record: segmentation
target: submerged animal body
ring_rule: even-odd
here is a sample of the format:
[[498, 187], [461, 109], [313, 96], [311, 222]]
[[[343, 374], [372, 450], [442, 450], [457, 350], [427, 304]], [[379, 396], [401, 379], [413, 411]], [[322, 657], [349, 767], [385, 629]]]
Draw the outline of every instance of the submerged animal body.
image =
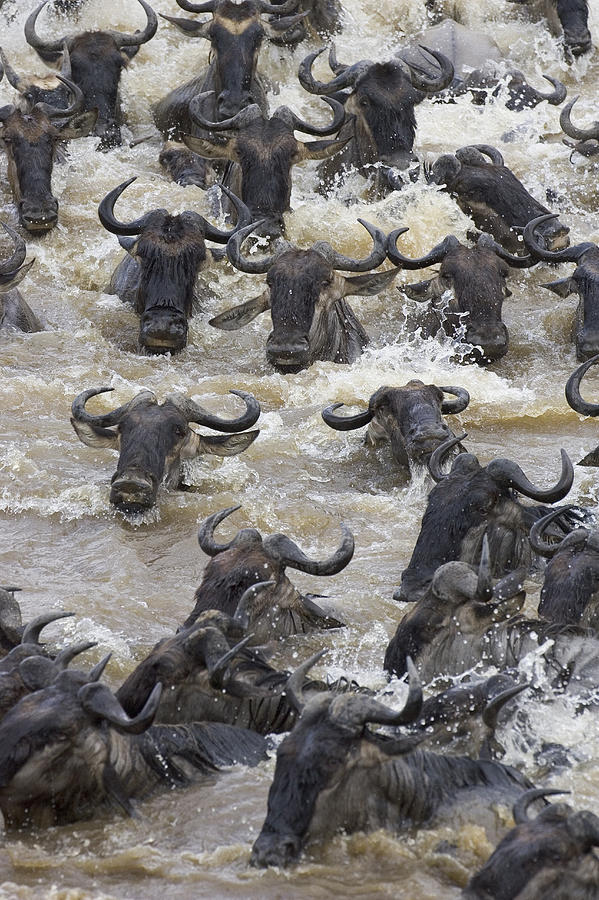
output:
[[16, 286], [26, 276], [34, 261], [23, 265], [26, 253], [26, 244], [17, 232], [4, 223], [0, 222], [3, 228], [12, 239], [14, 244], [14, 251], [7, 260], [0, 261], [0, 328], [12, 328], [24, 332], [36, 332], [42, 330], [42, 326], [38, 319], [24, 299]]

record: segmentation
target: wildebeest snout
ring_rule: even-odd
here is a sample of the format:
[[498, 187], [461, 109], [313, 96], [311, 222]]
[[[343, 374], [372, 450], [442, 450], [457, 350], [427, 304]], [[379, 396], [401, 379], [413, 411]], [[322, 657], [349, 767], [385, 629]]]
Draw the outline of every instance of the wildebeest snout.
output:
[[154, 505], [156, 498], [158, 485], [155, 477], [149, 474], [143, 475], [135, 470], [115, 473], [112, 483], [110, 495], [110, 502], [119, 509], [128, 513], [140, 512], [149, 508]]
[[181, 350], [186, 346], [188, 328], [185, 316], [171, 309], [158, 310], [154, 309], [147, 310], [141, 315], [139, 340], [141, 347], [151, 353], [173, 352]]
[[303, 367], [308, 365], [310, 361], [310, 352], [308, 335], [298, 330], [286, 329], [269, 334], [267, 341], [266, 350], [268, 361], [278, 368], [294, 367]]
[[52, 195], [44, 199], [32, 201], [27, 199], [23, 199], [19, 206], [20, 219], [22, 224], [28, 231], [35, 232], [43, 232], [49, 230], [56, 225], [58, 218], [58, 202]]

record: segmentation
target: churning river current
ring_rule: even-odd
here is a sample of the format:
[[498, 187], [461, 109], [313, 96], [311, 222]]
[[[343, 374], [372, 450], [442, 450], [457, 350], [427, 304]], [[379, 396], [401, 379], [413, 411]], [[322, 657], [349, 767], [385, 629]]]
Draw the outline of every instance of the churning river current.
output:
[[[391, 597], [416, 539], [430, 481], [421, 474], [406, 486], [399, 479], [388, 448], [365, 448], [360, 431], [339, 434], [322, 423], [321, 408], [335, 401], [364, 406], [376, 388], [417, 378], [440, 385], [461, 385], [471, 393], [471, 405], [450, 426], [468, 431], [467, 447], [483, 462], [509, 455], [536, 483], [551, 484], [558, 478], [560, 446], [576, 461], [599, 442], [598, 424], [569, 410], [562, 389], [576, 362], [570, 331], [576, 300], [561, 300], [540, 285], [571, 272], [569, 265], [512, 272], [503, 315], [511, 337], [508, 355], [489, 368], [459, 364], [451, 340], [423, 339], [405, 323], [417, 306], [398, 290], [414, 273], [402, 272], [393, 286], [376, 296], [350, 299], [372, 340], [364, 355], [350, 367], [321, 362], [298, 374], [280, 375], [267, 365], [264, 350], [269, 318], [261, 316], [240, 332], [223, 332], [207, 326], [208, 318], [261, 292], [262, 279], [213, 261], [204, 275], [207, 299], [191, 320], [188, 347], [176, 356], [142, 356], [137, 351], [138, 317], [104, 288], [123, 251], [98, 221], [97, 204], [108, 191], [132, 175], [139, 176], [117, 205], [120, 220], [131, 220], [154, 208], [192, 209], [210, 217], [210, 204], [201, 190], [168, 182], [158, 163], [158, 139], [130, 148], [128, 142], [151, 131], [151, 104], [207, 63], [209, 42], [187, 37], [161, 19], [157, 36], [140, 50], [120, 82], [126, 128], [122, 148], [98, 154], [94, 136], [69, 143], [66, 162], [54, 168], [53, 189], [60, 202], [59, 225], [44, 238], [28, 237], [28, 257], [37, 259], [20, 289], [47, 329], [37, 334], [0, 334], [0, 582], [18, 585], [25, 620], [52, 608], [77, 614], [45, 631], [59, 643], [92, 638], [99, 646], [86, 658], [95, 660], [112, 650], [106, 678], [115, 687], [149, 648], [187, 618], [206, 560], [197, 543], [197, 523], [216, 510], [239, 503], [242, 508], [220, 528], [224, 539], [246, 526], [290, 535], [308, 553], [325, 557], [338, 545], [342, 520], [355, 532], [355, 558], [341, 574], [327, 580], [292, 573], [295, 584], [324, 595], [349, 627], [289, 640], [274, 656], [289, 667], [323, 646], [328, 651], [316, 672], [348, 675], [384, 693], [386, 702], [400, 704], [406, 687], [395, 681], [388, 685], [382, 667], [384, 649], [403, 610]], [[309, 851], [290, 871], [249, 869], [249, 851], [264, 818], [274, 758], [254, 769], [235, 768], [183, 791], [159, 794], [140, 805], [138, 819], [111, 813], [68, 827], [6, 835], [0, 847], [0, 898], [68, 900], [218, 898], [453, 898], [492, 849], [482, 829], [469, 825], [395, 836], [386, 832], [338, 837]], [[82, 446], [69, 424], [70, 405], [77, 392], [106, 384], [115, 391], [89, 404], [95, 413], [126, 402], [142, 387], [163, 395], [179, 390], [222, 415], [235, 415], [240, 403], [227, 393], [232, 387], [252, 391], [262, 404], [259, 438], [246, 453], [230, 458], [206, 457], [189, 467], [193, 492], [160, 491], [155, 509], [142, 517], [126, 518], [109, 506], [109, 487], [117, 453]], [[542, 103], [534, 111], [509, 112], [500, 101], [477, 108], [465, 96], [446, 106], [426, 100], [417, 108], [416, 152], [426, 161], [470, 143], [492, 143], [535, 197], [551, 206], [571, 228], [571, 241], [599, 240], [597, 164], [571, 162], [559, 135], [559, 109]], [[381, 201], [369, 202], [365, 180], [356, 174], [328, 199], [316, 194], [316, 162], [296, 166], [287, 237], [303, 246], [324, 238], [345, 254], [365, 256], [370, 240], [357, 220], [360, 216], [386, 230], [408, 224], [401, 248], [420, 257], [451, 232], [463, 241], [471, 223], [447, 194], [421, 180]], [[544, 89], [543, 72], [564, 80], [570, 97], [579, 92], [575, 122], [597, 119], [598, 51], [568, 66], [544, 22], [532, 22], [518, 6], [501, 0], [446, 0], [444, 12], [491, 35], [537, 88]], [[344, 0], [343, 31], [335, 40], [340, 61], [388, 59], [403, 37], [428, 25], [422, 0]], [[599, 718], [589, 710], [574, 718], [566, 701], [546, 706], [525, 700], [542, 736], [575, 748], [578, 762], [555, 782], [572, 791], [572, 805], [599, 813]], [[259, 65], [271, 83], [270, 108], [286, 103], [305, 119], [328, 121], [323, 102], [302, 90], [296, 78], [298, 63], [322, 42], [307, 41], [292, 51], [264, 42]], [[72, 29], [107, 27], [131, 31], [144, 23], [143, 10], [132, 0], [85, 3], [77, 26], [44, 10], [38, 27], [51, 37]], [[43, 74], [44, 66], [23, 39], [23, 24], [37, 0], [7, 1], [0, 16], [0, 43], [20, 75]], [[572, 502], [597, 507], [598, 470], [577, 468]], [[534, 762], [512, 733], [501, 733], [507, 760], [535, 778]], [[0, 219], [17, 226], [4, 155], [0, 154]], [[599, 44], [599, 2], [591, 0], [589, 27]], [[180, 16], [175, 0], [155, 0], [155, 11]], [[599, 379], [590, 373], [585, 383], [588, 399], [599, 399]], [[5, 79], [0, 85], [1, 103], [13, 102], [16, 95]], [[535, 609], [538, 583], [530, 582], [530, 610]], [[329, 70], [321, 57], [314, 72], [325, 79]], [[452, 855], [441, 850], [448, 838], [458, 847]]]

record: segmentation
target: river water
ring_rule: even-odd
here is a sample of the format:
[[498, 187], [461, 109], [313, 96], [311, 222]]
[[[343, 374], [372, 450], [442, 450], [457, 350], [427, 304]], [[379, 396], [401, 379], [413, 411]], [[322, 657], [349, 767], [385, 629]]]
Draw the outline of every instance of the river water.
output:
[[[240, 332], [221, 332], [206, 325], [212, 315], [261, 293], [261, 279], [212, 262], [205, 275], [208, 299], [191, 322], [188, 348], [175, 357], [145, 357], [136, 352], [138, 320], [132, 311], [102, 291], [122, 253], [115, 238], [101, 228], [95, 209], [106, 192], [133, 174], [139, 176], [116, 206], [123, 221], [157, 207], [210, 213], [202, 191], [169, 184], [158, 165], [158, 140], [129, 149], [127, 141], [150, 131], [150, 104], [207, 62], [208, 42], [187, 38], [161, 20], [157, 36], [136, 57], [122, 79], [125, 143], [108, 154], [97, 153], [95, 137], [71, 142], [66, 164], [54, 167], [53, 186], [60, 203], [59, 226], [44, 238], [26, 237], [36, 263], [20, 289], [47, 326], [39, 335], [0, 335], [0, 582], [20, 585], [25, 619], [51, 608], [73, 611], [76, 617], [47, 631], [59, 642], [92, 638], [99, 643], [90, 660], [113, 651], [106, 678], [116, 687], [145, 651], [187, 617], [206, 561], [196, 542], [198, 521], [224, 507], [240, 502], [242, 509], [221, 526], [223, 538], [250, 524], [265, 533], [285, 532], [308, 553], [325, 556], [337, 545], [342, 520], [356, 533], [356, 554], [346, 570], [331, 580], [292, 573], [295, 584], [328, 597], [349, 628], [289, 641], [275, 657], [288, 665], [325, 646], [321, 672], [346, 673], [371, 686], [385, 688], [382, 655], [402, 610], [391, 598], [415, 541], [430, 482], [420, 475], [407, 487], [398, 479], [387, 448], [365, 449], [359, 431], [341, 434], [324, 426], [319, 411], [333, 401], [364, 405], [377, 387], [413, 379], [468, 388], [472, 403], [451, 426], [468, 431], [468, 447], [484, 462], [504, 454], [517, 461], [531, 478], [547, 485], [558, 477], [560, 446], [576, 461], [599, 442], [596, 422], [581, 419], [566, 406], [562, 387], [576, 363], [570, 331], [575, 299], [560, 300], [539, 285], [571, 272], [570, 265], [514, 272], [503, 311], [512, 342], [507, 356], [489, 369], [458, 365], [450, 341], [425, 340], [405, 329], [405, 314], [415, 308], [395, 286], [373, 298], [350, 298], [373, 343], [352, 367], [319, 362], [300, 374], [278, 375], [265, 363], [264, 346], [270, 323], [262, 316]], [[253, 770], [237, 769], [184, 791], [160, 795], [141, 805], [139, 818], [130, 820], [111, 814], [71, 827], [6, 836], [0, 848], [0, 897], [86, 900], [105, 898], [311, 898], [330, 897], [452, 898], [492, 849], [482, 829], [469, 824], [399, 837], [388, 833], [342, 836], [313, 849], [289, 872], [251, 870], [248, 852], [262, 824], [274, 760]], [[158, 395], [181, 390], [220, 414], [235, 414], [239, 403], [226, 392], [233, 387], [252, 391], [262, 404], [261, 435], [246, 453], [230, 459], [204, 458], [187, 473], [196, 492], [160, 492], [155, 510], [139, 519], [126, 519], [107, 502], [117, 454], [82, 446], [69, 425], [70, 402], [80, 390], [105, 384], [115, 392], [89, 404], [97, 412], [127, 401], [144, 386]], [[418, 108], [416, 150], [425, 160], [475, 141], [498, 145], [510, 167], [542, 202], [551, 188], [554, 207], [570, 227], [572, 241], [598, 240], [596, 166], [571, 164], [563, 143], [539, 138], [559, 134], [559, 110], [545, 104], [525, 113], [508, 112], [500, 103], [478, 109], [464, 97], [450, 106], [425, 102]], [[385, 229], [410, 225], [401, 247], [419, 256], [450, 232], [462, 240], [471, 224], [447, 195], [420, 182], [379, 202], [368, 202], [364, 179], [352, 176], [338, 194], [325, 199], [315, 193], [316, 163], [296, 166], [287, 236], [302, 245], [325, 238], [342, 252], [360, 256], [368, 251], [369, 238], [356, 220], [361, 216]], [[444, 12], [493, 35], [503, 51], [543, 90], [542, 71], [561, 78], [580, 98], [573, 117], [584, 124], [596, 118], [597, 53], [568, 67], [543, 23], [532, 23], [517, 6], [498, 0], [445, 2]], [[425, 5], [417, 0], [345, 0], [342, 35], [336, 41], [340, 61], [388, 58], [401, 38], [427, 25]], [[590, 712], [574, 719], [566, 705], [540, 706], [523, 701], [545, 737], [577, 748], [579, 762], [554, 782], [573, 790], [573, 804], [599, 812], [599, 728]], [[307, 42], [293, 52], [265, 43], [259, 66], [272, 81], [271, 109], [284, 102], [304, 117], [325, 121], [322, 101], [302, 91], [295, 77], [298, 62], [319, 44]], [[5, 3], [0, 34], [8, 58], [21, 74], [43, 73], [44, 67], [22, 37], [22, 24], [36, 2]], [[134, 29], [145, 21], [139, 5], [108, 0], [84, 4], [80, 26]], [[573, 500], [597, 507], [597, 473], [589, 469], [577, 469]], [[17, 217], [0, 155], [0, 218], [16, 226]], [[534, 765], [511, 734], [506, 734], [507, 758], [534, 777]], [[45, 10], [37, 26], [42, 34], [56, 36], [70, 27]], [[599, 4], [592, 2], [590, 32], [599, 41]], [[156, 0], [157, 12], [182, 14], [173, 0]], [[454, 856], [439, 852], [439, 841], [449, 837], [458, 847]], [[11, 102], [15, 94], [5, 80], [0, 86], [1, 103]], [[586, 396], [599, 398], [599, 379], [590, 376]], [[329, 77], [324, 61], [317, 62], [317, 77]], [[390, 685], [399, 703], [404, 685]]]

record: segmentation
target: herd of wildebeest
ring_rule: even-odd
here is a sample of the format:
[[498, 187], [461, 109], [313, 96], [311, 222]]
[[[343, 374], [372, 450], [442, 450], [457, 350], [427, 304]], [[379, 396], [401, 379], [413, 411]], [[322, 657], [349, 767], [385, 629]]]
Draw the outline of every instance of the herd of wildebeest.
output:
[[[288, 536], [244, 528], [226, 543], [215, 532], [238, 506], [215, 512], [200, 525], [199, 544], [209, 558], [191, 613], [175, 634], [159, 642], [114, 694], [101, 679], [108, 657], [89, 670], [73, 661], [95, 644], [79, 644], [54, 652], [39, 639], [43, 627], [69, 613], [47, 613], [23, 624], [15, 586], [0, 588], [0, 807], [7, 828], [69, 824], [110, 806], [132, 814], [134, 803], [159, 787], [181, 787], [225, 766], [264, 760], [270, 734], [289, 732], [279, 745], [266, 818], [251, 853], [252, 866], [286, 866], [298, 860], [306, 843], [335, 833], [388, 828], [398, 832], [451, 819], [460, 803], [484, 817], [497, 801], [513, 808], [515, 824], [463, 893], [468, 898], [599, 898], [599, 817], [545, 798], [560, 791], [536, 785], [503, 762], [495, 724], [531, 686], [517, 670], [524, 657], [539, 650], [548, 685], [586, 710], [599, 702], [599, 534], [585, 508], [559, 504], [571, 489], [575, 470], [564, 449], [556, 485], [540, 488], [509, 458], [481, 464], [443, 419], [468, 407], [467, 390], [413, 380], [402, 386], [381, 386], [363, 411], [344, 416], [339, 402], [323, 409], [323, 421], [340, 432], [366, 427], [368, 443], [389, 442], [394, 461], [406, 473], [426, 466], [433, 480], [417, 541], [394, 598], [408, 605], [384, 654], [384, 669], [409, 684], [404, 708], [393, 710], [352, 680], [320, 681], [309, 676], [322, 651], [288, 672], [271, 667], [263, 645], [318, 628], [340, 628], [345, 624], [292, 584], [287, 571], [334, 577], [355, 553], [353, 533], [343, 524], [339, 548], [326, 560], [311, 559]], [[599, 359], [599, 247], [590, 241], [570, 245], [569, 229], [508, 170], [498, 149], [485, 143], [463, 147], [425, 167], [413, 151], [418, 103], [448, 102], [469, 91], [474, 103], [503, 102], [513, 111], [567, 100], [564, 84], [547, 74], [550, 90], [541, 93], [503, 60], [494, 41], [447, 18], [408, 41], [391, 61], [338, 60], [332, 39], [343, 23], [337, 0], [176, 1], [193, 18], [161, 17], [189, 38], [204, 38], [212, 45], [209, 67], [154, 105], [154, 124], [166, 140], [159, 161], [172, 180], [210, 190], [215, 214], [229, 222], [223, 230], [192, 210], [173, 216], [165, 209], [141, 210], [135, 221], [123, 222], [114, 208], [133, 178], [115, 186], [98, 205], [99, 220], [127, 252], [107, 287], [138, 313], [140, 353], [174, 353], [184, 348], [208, 246], [223, 265], [267, 277], [261, 295], [217, 315], [209, 324], [225, 331], [238, 329], [268, 310], [273, 324], [266, 343], [267, 362], [289, 378], [318, 359], [349, 365], [360, 356], [369, 338], [345, 297], [374, 294], [388, 287], [399, 271], [440, 266], [434, 278], [401, 287], [409, 297], [428, 304], [428, 334], [441, 330], [463, 343], [462, 361], [485, 366], [507, 354], [509, 335], [500, 315], [511, 271], [544, 262], [572, 262], [572, 274], [544, 286], [561, 295], [579, 294], [574, 333], [579, 366], [566, 384], [567, 403], [583, 416], [599, 416], [599, 405], [582, 399], [581, 379]], [[52, 163], [64, 142], [94, 132], [104, 153], [121, 144], [119, 75], [158, 28], [158, 16], [145, 0], [143, 30], [77, 32], [78, 11], [88, 0], [43, 0], [25, 21], [24, 39], [61, 73], [34, 77], [16, 70], [3, 50], [1, 75], [19, 95], [0, 109], [0, 139], [22, 230], [40, 235], [61, 220], [51, 188]], [[220, 418], [182, 394], [169, 394], [162, 403], [147, 389], [111, 412], [90, 413], [87, 402], [112, 388], [85, 388], [72, 402], [72, 425], [83, 444], [119, 450], [109, 501], [127, 516], [152, 507], [160, 485], [182, 486], [182, 463], [204, 453], [226, 456], [242, 452], [256, 439], [260, 405], [250, 392], [233, 390], [244, 408], [235, 419]], [[323, 240], [302, 248], [283, 239], [294, 164], [319, 159], [319, 183], [324, 193], [354, 168], [371, 177], [370, 190], [379, 197], [420, 179], [440, 185], [474, 221], [470, 246], [449, 235], [419, 259], [400, 250], [404, 225], [387, 234], [361, 219], [373, 246], [364, 258], [348, 257]], [[318, 81], [312, 67], [324, 48], [306, 55], [297, 72], [302, 87], [330, 106], [330, 124], [314, 126], [285, 106], [269, 112], [258, 53], [264, 37], [292, 47], [316, 33], [326, 39], [331, 78]], [[0, 263], [0, 325], [35, 332], [42, 325], [17, 288], [31, 266], [21, 232], [2, 223], [15, 248]], [[547, 0], [544, 12], [568, 59], [593, 52], [586, 0]], [[560, 122], [572, 151], [590, 158], [599, 153], [599, 122], [585, 128], [571, 121], [575, 98], [562, 107]], [[537, 618], [523, 616], [524, 581], [545, 565]], [[453, 686], [423, 701], [422, 686], [442, 675], [456, 677]], [[60, 38], [43, 37], [47, 11], [65, 26]], [[482, 663], [498, 670], [491, 678], [461, 675]], [[599, 447], [580, 462], [599, 465]], [[190, 423], [222, 433], [201, 435]], [[317, 138], [301, 142], [296, 131]]]

